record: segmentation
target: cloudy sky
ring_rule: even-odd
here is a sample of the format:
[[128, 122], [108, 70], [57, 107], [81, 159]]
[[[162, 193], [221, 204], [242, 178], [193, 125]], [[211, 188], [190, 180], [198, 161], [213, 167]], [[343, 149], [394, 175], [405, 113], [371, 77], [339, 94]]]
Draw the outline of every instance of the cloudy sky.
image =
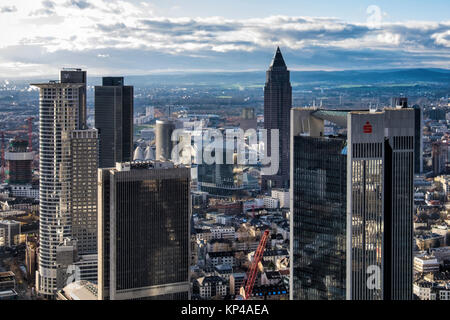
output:
[[446, 0], [338, 0], [225, 0], [0, 0], [0, 77], [22, 77], [55, 75], [61, 67], [85, 67], [91, 75], [133, 75], [160, 72], [191, 71], [220, 71], [265, 70], [277, 46], [281, 47], [289, 68], [295, 70], [383, 69], [390, 68], [425, 67], [450, 68], [450, 1]]

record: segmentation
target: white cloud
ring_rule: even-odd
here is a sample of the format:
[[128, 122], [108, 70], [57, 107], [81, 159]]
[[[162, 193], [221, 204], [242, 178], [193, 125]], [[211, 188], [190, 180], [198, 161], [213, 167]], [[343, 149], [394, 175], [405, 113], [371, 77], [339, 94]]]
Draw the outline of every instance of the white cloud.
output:
[[450, 47], [450, 30], [447, 30], [447, 31], [439, 33], [436, 33], [431, 36], [435, 41], [438, 44], [446, 47]]
[[[450, 67], [448, 60], [450, 41], [450, 21], [440, 22], [411, 21], [406, 23], [389, 23], [381, 21], [385, 14], [373, 8], [371, 20], [365, 23], [351, 23], [328, 17], [303, 17], [273, 16], [264, 18], [233, 20], [220, 17], [200, 18], [169, 18], [156, 16], [157, 8], [147, 2], [139, 3], [121, 0], [7, 0], [5, 6], [0, 7], [0, 29], [9, 31], [0, 33], [0, 74], [6, 72], [2, 65], [15, 63], [19, 69], [23, 65], [45, 65], [53, 69], [58, 64], [69, 64], [83, 56], [86, 67], [105, 70], [119, 66], [125, 70], [130, 63], [124, 53], [128, 51], [142, 68], [147, 70], [151, 62], [144, 60], [156, 55], [160, 58], [167, 54], [167, 68], [183, 67], [183, 58], [189, 58], [190, 64], [196, 56], [215, 65], [221, 59], [234, 59], [223, 64], [238, 69], [258, 61], [262, 54], [272, 53], [275, 46], [280, 45], [296, 59], [292, 64], [301, 68], [333, 67], [333, 63], [339, 66], [350, 58], [365, 62], [367, 67], [381, 67], [381, 63], [396, 65], [401, 58], [412, 66], [440, 64], [444, 67]], [[40, 54], [28, 54], [18, 50], [37, 50]], [[109, 61], [111, 65], [103, 65]], [[165, 68], [159, 64], [158, 68]]]

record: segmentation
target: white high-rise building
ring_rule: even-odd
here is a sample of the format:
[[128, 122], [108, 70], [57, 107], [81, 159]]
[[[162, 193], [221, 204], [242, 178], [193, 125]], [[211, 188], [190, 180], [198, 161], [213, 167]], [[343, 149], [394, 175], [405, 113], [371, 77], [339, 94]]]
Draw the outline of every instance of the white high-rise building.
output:
[[47, 297], [53, 297], [57, 289], [57, 247], [68, 237], [72, 236], [71, 196], [72, 160], [70, 148], [71, 131], [85, 129], [86, 102], [86, 72], [79, 69], [61, 70], [61, 81], [51, 81], [47, 83], [32, 84], [40, 89], [39, 124], [39, 141], [40, 147], [39, 154], [40, 160], [39, 164], [40, 178], [40, 226], [39, 235], [40, 239], [39, 254], [39, 266], [36, 279], [36, 287], [39, 293]]

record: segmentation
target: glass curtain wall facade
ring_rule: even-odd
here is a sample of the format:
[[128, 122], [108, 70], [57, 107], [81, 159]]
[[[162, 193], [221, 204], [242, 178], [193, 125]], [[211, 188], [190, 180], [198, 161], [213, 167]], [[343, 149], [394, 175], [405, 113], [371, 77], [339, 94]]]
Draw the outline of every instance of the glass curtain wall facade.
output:
[[[158, 299], [166, 295], [170, 297], [188, 299], [189, 290], [190, 210], [190, 172], [188, 168], [180, 168], [176, 167], [161, 169], [142, 167], [151, 164], [140, 163], [135, 165], [131, 163], [131, 170], [125, 171], [104, 169], [100, 176], [106, 183], [100, 182], [102, 188], [109, 185], [109, 192], [110, 200], [106, 199], [108, 192], [100, 192], [103, 200], [110, 202], [109, 209], [109, 222], [104, 219], [108, 214], [100, 213], [100, 219], [103, 219], [102, 228], [109, 233], [103, 234], [100, 241], [104, 241], [103, 250], [109, 247], [109, 253], [100, 252], [99, 257], [110, 260], [102, 262], [103, 269], [109, 279], [109, 283], [105, 283], [105, 278], [101, 279], [100, 286], [107, 287], [109, 292], [100, 294], [112, 300], [120, 299]], [[103, 211], [108, 207], [102, 206]]]
[[133, 146], [133, 119], [134, 91], [133, 86], [125, 86], [123, 77], [103, 77], [103, 86], [95, 86], [95, 126], [99, 131], [99, 168], [109, 168], [114, 166], [116, 162], [124, 162], [132, 160]]
[[293, 206], [292, 210], [293, 218], [293, 261], [293, 279], [292, 298], [296, 300], [345, 300], [345, 269], [346, 258], [345, 254], [346, 228], [346, 138], [332, 138], [295, 136], [293, 143]]
[[[325, 253], [337, 256], [337, 252], [327, 248], [339, 248], [338, 233], [345, 235], [345, 246], [341, 257], [346, 261], [339, 266], [347, 269], [337, 273], [346, 284], [339, 287], [345, 290], [345, 298], [349, 300], [412, 300], [413, 266], [413, 218], [415, 113], [412, 108], [386, 108], [382, 111], [329, 111], [312, 108], [293, 108], [291, 115], [291, 161], [293, 165], [291, 169], [291, 299], [333, 299], [342, 298], [344, 294], [333, 287], [334, 296], [328, 292], [323, 280], [328, 271], [327, 267], [338, 269], [337, 260], [325, 263]], [[333, 181], [329, 176], [344, 174], [335, 157], [340, 149], [338, 142], [326, 144], [331, 138], [323, 137], [325, 119], [347, 127], [346, 147], [341, 156], [346, 159], [346, 196], [337, 197], [332, 191]], [[339, 217], [346, 217], [345, 227], [339, 230], [342, 221]], [[346, 206], [346, 213], [339, 216], [336, 212]], [[333, 217], [330, 212], [336, 213]]]
[[413, 266], [413, 193], [415, 117], [414, 110], [409, 108], [387, 108], [382, 112], [353, 112], [349, 114], [348, 125], [349, 147], [347, 201], [347, 299], [356, 300], [412, 300]]
[[414, 162], [415, 158], [414, 149], [414, 136], [396, 136], [386, 140], [385, 145], [385, 179], [386, 183], [385, 208], [385, 229], [390, 231], [385, 233], [385, 241], [384, 288], [384, 300], [407, 300], [412, 299], [413, 285], [413, 246], [412, 242], [413, 236], [413, 223], [412, 214], [414, 210], [413, 200], [414, 190], [414, 186], [412, 182], [414, 178]]
[[351, 245], [352, 293], [361, 300], [378, 300], [382, 298], [382, 290], [381, 286], [370, 287], [366, 286], [368, 270], [378, 268], [377, 270], [381, 270], [382, 266], [382, 251], [384, 226], [383, 223], [383, 143], [360, 143], [352, 145], [351, 180], [352, 205], [351, 224]]

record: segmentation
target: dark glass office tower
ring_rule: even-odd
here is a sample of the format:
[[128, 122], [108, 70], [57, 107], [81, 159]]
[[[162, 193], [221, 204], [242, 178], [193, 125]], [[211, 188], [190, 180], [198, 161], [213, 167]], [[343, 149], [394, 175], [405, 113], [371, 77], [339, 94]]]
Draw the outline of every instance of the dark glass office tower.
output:
[[346, 240], [346, 138], [333, 138], [298, 136], [294, 136], [293, 147], [293, 206], [292, 210], [293, 220], [293, 251], [292, 298], [296, 300], [345, 300], [346, 262], [345, 248]]
[[423, 112], [422, 108], [418, 105], [414, 105], [412, 108], [414, 109], [415, 126], [414, 143], [414, 171], [417, 175], [423, 172]]
[[87, 104], [86, 100], [87, 96], [87, 72], [77, 68], [65, 68], [60, 71], [60, 82], [64, 84], [84, 84], [78, 88], [78, 102], [79, 100], [78, 117], [79, 129], [86, 129], [87, 127], [86, 121], [87, 117]]
[[[323, 283], [331, 283], [321, 266], [331, 264], [332, 271], [345, 276], [345, 298], [351, 300], [412, 300], [413, 266], [413, 231], [414, 123], [414, 110], [409, 108], [386, 108], [382, 111], [356, 111], [324, 110], [313, 108], [293, 108], [291, 119], [292, 136], [291, 153], [291, 189], [293, 193], [291, 200], [291, 289], [291, 299], [321, 299], [326, 298]], [[324, 136], [324, 121], [329, 121], [347, 129], [346, 148], [342, 148], [344, 140]], [[345, 173], [337, 155], [346, 161], [346, 193], [345, 198], [337, 182]], [[339, 251], [329, 249], [341, 248], [337, 240], [341, 234], [346, 234], [344, 255], [346, 260], [344, 264], [336, 263], [342, 258]], [[344, 227], [338, 213], [342, 213], [342, 206], [346, 206], [346, 222]], [[327, 298], [338, 298], [340, 291], [334, 290]], [[346, 271], [337, 271], [345, 265]]]
[[99, 225], [99, 299], [121, 300], [142, 299], [189, 299], [190, 227], [190, 168], [176, 167], [170, 162], [116, 163], [116, 168], [106, 169], [99, 169]]
[[264, 128], [268, 130], [268, 146], [267, 144], [268, 155], [271, 156], [270, 152], [271, 148], [270, 130], [275, 129], [279, 129], [279, 169], [278, 174], [270, 176], [262, 176], [262, 189], [265, 190], [272, 188], [289, 188], [289, 151], [290, 147], [289, 143], [290, 139], [290, 111], [292, 104], [292, 88], [290, 82], [290, 75], [280, 50], [278, 47], [270, 66], [266, 74], [266, 82], [264, 90]]
[[95, 126], [99, 131], [99, 167], [104, 168], [113, 167], [116, 162], [123, 162], [132, 160], [133, 146], [133, 109], [134, 99], [133, 86], [125, 86], [123, 77], [104, 77], [102, 86], [95, 86]]

